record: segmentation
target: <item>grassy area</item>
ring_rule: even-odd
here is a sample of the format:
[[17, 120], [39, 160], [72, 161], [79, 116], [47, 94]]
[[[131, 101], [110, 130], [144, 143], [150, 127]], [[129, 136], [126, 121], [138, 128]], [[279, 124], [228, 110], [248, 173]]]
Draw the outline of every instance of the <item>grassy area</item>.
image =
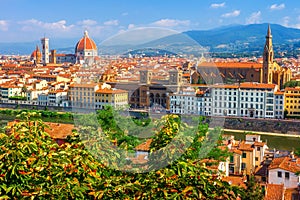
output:
[[2, 128], [7, 125], [7, 122], [12, 121], [16, 118], [16, 114], [17, 115], [24, 111], [29, 112], [34, 112], [41, 113], [41, 118], [44, 122], [63, 123], [73, 124], [74, 123], [73, 114], [69, 113], [61, 113], [48, 111], [30, 110], [17, 110], [3, 109], [5, 110], [0, 110], [0, 127]]
[[[298, 148], [300, 148], [300, 138], [291, 137], [285, 136], [279, 136], [265, 135], [261, 135], [261, 139], [263, 142], [267, 142], [268, 147], [270, 148], [274, 148], [282, 150], [294, 150]], [[233, 135], [234, 135], [236, 140], [245, 140], [246, 134], [250, 132], [243, 132], [239, 133], [233, 132], [224, 132], [224, 134]]]

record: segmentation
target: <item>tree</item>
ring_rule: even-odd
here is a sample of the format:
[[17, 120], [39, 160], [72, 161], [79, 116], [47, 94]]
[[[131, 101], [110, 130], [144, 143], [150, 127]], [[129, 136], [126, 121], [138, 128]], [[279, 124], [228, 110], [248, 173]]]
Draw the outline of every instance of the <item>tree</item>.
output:
[[[181, 121], [179, 117], [174, 115], [165, 116], [162, 120], [156, 121], [154, 125], [161, 128], [154, 133], [149, 160], [158, 158], [154, 156], [158, 151], [164, 152], [169, 144], [178, 145], [173, 147], [166, 155], [171, 157], [178, 151], [179, 159], [168, 162], [165, 167], [141, 173], [134, 173], [118, 170], [112, 166], [118, 162], [126, 161], [125, 157], [110, 144], [110, 131], [98, 132], [93, 125], [94, 121], [88, 122], [72, 135], [67, 138], [67, 142], [61, 146], [57, 145], [45, 131], [45, 124], [32, 112], [28, 113], [24, 112], [19, 116], [20, 122], [16, 123], [5, 133], [0, 134], [0, 199], [21, 199], [25, 198], [50, 199], [235, 199], [240, 195], [244, 200], [245, 193], [244, 189], [230, 185], [226, 182], [220, 180], [217, 175], [200, 162], [199, 153], [203, 152], [201, 148], [210, 149], [203, 141], [213, 141], [214, 134], [207, 133], [207, 125], [202, 123], [197, 127], [191, 127]], [[130, 166], [127, 162], [123, 162], [124, 169]], [[180, 149], [182, 144], [191, 144]], [[97, 151], [99, 160], [96, 159], [95, 153]], [[120, 144], [119, 148], [127, 149]], [[85, 140], [86, 136], [90, 140]]]
[[249, 180], [246, 183], [247, 188], [245, 194], [244, 198], [248, 200], [263, 200], [264, 198], [264, 194], [262, 188], [259, 184], [255, 182], [255, 180], [254, 176], [250, 176]]
[[85, 149], [81, 143], [68, 143], [60, 147], [56, 144], [44, 130], [45, 126], [40, 119], [32, 121], [30, 117], [36, 117], [36, 113], [22, 113], [19, 117], [23, 118], [20, 122], [15, 124], [8, 130], [8, 134], [1, 133], [0, 138], [0, 158], [1, 162], [0, 167], [0, 199], [7, 199], [34, 198], [57, 199], [68, 198], [72, 199], [79, 198], [87, 198], [92, 197], [88, 194], [94, 191], [93, 186], [99, 183], [103, 179], [96, 179], [98, 175], [96, 173], [101, 167]]

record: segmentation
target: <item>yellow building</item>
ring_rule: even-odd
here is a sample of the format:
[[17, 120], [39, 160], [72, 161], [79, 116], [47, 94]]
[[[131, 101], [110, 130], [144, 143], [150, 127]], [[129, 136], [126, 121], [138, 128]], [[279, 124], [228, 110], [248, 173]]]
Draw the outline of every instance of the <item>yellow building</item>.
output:
[[285, 104], [285, 110], [287, 111], [287, 115], [290, 116], [299, 116], [300, 114], [300, 87], [290, 88], [292, 87], [288, 87], [284, 89], [286, 90], [285, 91], [284, 95], [285, 97], [285, 101], [284, 106]]
[[88, 109], [95, 109], [95, 90], [96, 92], [99, 88], [99, 85], [95, 83], [84, 83], [78, 84], [80, 83], [74, 83], [76, 84], [71, 84], [69, 88], [69, 99], [73, 108]]
[[104, 84], [95, 92], [95, 109], [103, 109], [105, 106], [110, 105], [115, 108], [118, 108], [123, 107], [128, 105], [128, 91], [119, 89], [111, 88], [110, 85]]

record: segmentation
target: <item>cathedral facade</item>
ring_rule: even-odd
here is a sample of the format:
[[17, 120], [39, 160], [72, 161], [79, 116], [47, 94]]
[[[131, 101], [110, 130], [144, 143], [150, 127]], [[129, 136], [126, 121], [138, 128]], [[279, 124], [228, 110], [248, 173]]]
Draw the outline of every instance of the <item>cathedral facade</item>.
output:
[[271, 29], [269, 25], [268, 27], [263, 55], [263, 63], [253, 62], [202, 62], [197, 65], [195, 71], [191, 72], [190, 82], [193, 84], [206, 84], [225, 83], [227, 84], [245, 82], [253, 82], [273, 84], [277, 84], [281, 89], [285, 83], [291, 80], [291, 70], [288, 68], [279, 66], [274, 60], [274, 54], [272, 40]]
[[261, 83], [276, 84], [277, 84], [279, 88], [282, 88], [285, 83], [291, 80], [291, 70], [288, 68], [279, 66], [275, 61], [274, 63], [274, 54], [272, 41], [272, 37], [270, 25], [269, 24], [266, 39], [266, 40], [264, 48], [263, 57], [263, 72], [261, 76]]
[[83, 36], [76, 44], [75, 49], [75, 53], [73, 54], [58, 54], [57, 55], [56, 50], [49, 50], [49, 38], [45, 38], [45, 37], [41, 39], [42, 50], [41, 52], [38, 46], [37, 46], [35, 50], [32, 52], [31, 56], [31, 60], [36, 64], [41, 64], [45, 65], [50, 64], [58, 64], [66, 62], [71, 63], [76, 63], [83, 64], [92, 65], [98, 57], [98, 51], [97, 46], [93, 39], [90, 38], [87, 31], [85, 31]]

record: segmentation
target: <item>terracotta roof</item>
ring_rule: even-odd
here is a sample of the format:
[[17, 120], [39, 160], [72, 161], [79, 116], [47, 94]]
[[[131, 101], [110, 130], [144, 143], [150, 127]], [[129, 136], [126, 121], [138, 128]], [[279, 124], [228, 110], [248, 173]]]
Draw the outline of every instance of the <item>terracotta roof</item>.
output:
[[99, 84], [96, 83], [74, 83], [69, 86], [70, 88], [74, 87], [87, 88], [93, 88], [97, 85]]
[[264, 147], [263, 146], [267, 143], [263, 142], [259, 142], [255, 141], [254, 144], [254, 146]]
[[281, 157], [279, 158], [274, 158], [271, 163], [268, 169], [270, 170], [273, 169], [281, 169], [295, 173], [300, 171], [300, 167], [297, 163], [299, 159], [298, 157], [294, 162], [290, 157]]
[[119, 89], [111, 89], [105, 88], [103, 89], [99, 89], [94, 93], [107, 94], [115, 94], [128, 93], [128, 91]]
[[97, 50], [97, 47], [94, 41], [87, 35], [87, 30], [84, 35], [85, 36], [81, 38], [76, 45], [76, 52], [82, 51], [85, 50]]
[[300, 87], [294, 87], [296, 88], [291, 87], [287, 87], [286, 86], [285, 91], [300, 91]]
[[237, 89], [238, 87], [238, 85], [231, 85], [225, 84], [227, 85], [223, 84], [225, 85], [221, 84], [219, 85], [213, 85], [210, 87], [215, 88], [222, 88], [233, 89]]
[[135, 150], [138, 151], [150, 151], [150, 147], [152, 140], [153, 139], [149, 139], [147, 140], [141, 144], [135, 147]]
[[240, 88], [252, 88], [250, 89], [255, 88], [270, 89], [274, 89], [276, 86], [276, 84], [271, 84], [259, 83], [249, 82], [245, 82], [247, 83], [242, 83], [240, 84]]
[[284, 191], [284, 185], [282, 184], [278, 185], [280, 184], [268, 184], [266, 188], [266, 194], [264, 200], [281, 200], [283, 199]]
[[261, 63], [247, 62], [204, 62], [197, 65], [200, 67], [209, 67], [226, 68], [262, 68], [262, 64]]
[[254, 149], [252, 146], [252, 144], [246, 144], [245, 141], [242, 141], [239, 145], [238, 150], [245, 151], [253, 151]]
[[285, 189], [284, 196], [284, 200], [290, 200], [294, 198], [295, 199], [299, 199], [299, 195], [300, 196], [298, 192], [297, 188], [287, 188], [289, 189]]
[[46, 123], [49, 127], [50, 128], [46, 128], [45, 131], [46, 132], [52, 137], [50, 138], [57, 139], [65, 139], [67, 136], [72, 134], [72, 130], [74, 129], [74, 125], [72, 124], [53, 123], [46, 122]]
[[[67, 136], [72, 134], [72, 130], [74, 129], [74, 125], [72, 124], [53, 123], [48, 122], [44, 122], [45, 124], [49, 126], [49, 128], [45, 128], [45, 132], [47, 132], [50, 136], [51, 138], [56, 139], [66, 139]], [[8, 122], [8, 126], [11, 127], [16, 123], [19, 123], [16, 121], [11, 121], [13, 122]]]
[[231, 152], [241, 155], [242, 153], [243, 152], [237, 149], [230, 149], [229, 152]]
[[245, 188], [247, 187], [245, 183], [247, 181], [247, 177], [246, 176], [240, 177], [242, 176], [225, 176], [227, 177], [223, 177], [222, 180], [227, 182], [231, 185], [238, 186]]

